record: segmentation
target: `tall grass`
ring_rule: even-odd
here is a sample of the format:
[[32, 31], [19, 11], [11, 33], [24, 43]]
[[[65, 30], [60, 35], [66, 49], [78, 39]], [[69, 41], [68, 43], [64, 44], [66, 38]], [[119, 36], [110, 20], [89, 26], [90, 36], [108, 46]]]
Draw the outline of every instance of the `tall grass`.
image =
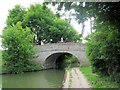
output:
[[0, 50], [0, 62], [2, 62], [2, 50]]
[[2, 71], [2, 50], [0, 50], [0, 74]]
[[90, 84], [92, 87], [93, 88], [120, 88], [120, 84], [115, 82], [116, 81], [113, 81], [109, 78], [111, 77], [106, 76], [102, 76], [98, 74], [92, 73], [92, 71], [91, 66], [87, 66], [85, 67], [80, 67], [80, 69], [85, 76], [88, 80]]

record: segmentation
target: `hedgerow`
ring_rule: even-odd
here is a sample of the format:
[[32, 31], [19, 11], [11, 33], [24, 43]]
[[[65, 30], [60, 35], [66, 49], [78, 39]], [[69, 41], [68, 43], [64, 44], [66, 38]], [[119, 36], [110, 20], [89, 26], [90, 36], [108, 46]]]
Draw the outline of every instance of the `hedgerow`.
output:
[[95, 32], [91, 35], [91, 39], [87, 42], [86, 47], [86, 52], [87, 56], [90, 61], [93, 68], [93, 71], [96, 72], [100, 73], [104, 75], [109, 75], [113, 79], [118, 82], [120, 82], [120, 56], [119, 58], [120, 54], [120, 33], [117, 28], [113, 27], [115, 26], [110, 26], [109, 24], [104, 22], [102, 25], [98, 25], [96, 28], [96, 32]]

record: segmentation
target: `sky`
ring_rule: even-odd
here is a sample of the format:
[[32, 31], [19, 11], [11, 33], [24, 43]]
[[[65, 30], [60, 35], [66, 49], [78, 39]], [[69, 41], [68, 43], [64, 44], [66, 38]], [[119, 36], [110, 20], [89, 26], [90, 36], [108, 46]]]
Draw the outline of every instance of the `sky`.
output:
[[[41, 3], [45, 0], [0, 0], [0, 36], [2, 33], [2, 31], [5, 26], [5, 22], [7, 18], [8, 14], [8, 10], [12, 9], [12, 7], [13, 9], [16, 4], [20, 4], [22, 6], [26, 8], [30, 6], [30, 4], [33, 4], [38, 3], [43, 4]], [[81, 25], [78, 24], [76, 20], [72, 20], [71, 24], [80, 34], [81, 30]], [[90, 34], [90, 31], [89, 26], [90, 28], [89, 20], [85, 22], [86, 24], [84, 35], [85, 37], [89, 32]], [[0, 50], [1, 48], [1, 37], [0, 39]], [[52, 10], [54, 11], [54, 7]]]

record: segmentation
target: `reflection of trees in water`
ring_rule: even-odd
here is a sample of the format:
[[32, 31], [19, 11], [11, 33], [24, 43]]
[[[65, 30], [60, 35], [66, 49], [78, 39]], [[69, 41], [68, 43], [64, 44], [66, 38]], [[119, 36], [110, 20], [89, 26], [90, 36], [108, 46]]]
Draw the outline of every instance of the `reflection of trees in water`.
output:
[[59, 70], [54, 69], [50, 70], [47, 70], [43, 71], [43, 75], [46, 80], [47, 80], [48, 84], [55, 86], [57, 86], [55, 85], [61, 86], [64, 76], [64, 70]]
[[35, 72], [30, 72], [22, 74], [15, 75], [11, 74], [13, 75], [5, 75], [1, 78], [3, 79], [2, 82], [2, 87], [7, 88], [58, 88], [56, 87], [61, 86], [63, 80], [64, 72], [63, 70], [56, 70], [52, 69], [52, 70], [39, 71]]

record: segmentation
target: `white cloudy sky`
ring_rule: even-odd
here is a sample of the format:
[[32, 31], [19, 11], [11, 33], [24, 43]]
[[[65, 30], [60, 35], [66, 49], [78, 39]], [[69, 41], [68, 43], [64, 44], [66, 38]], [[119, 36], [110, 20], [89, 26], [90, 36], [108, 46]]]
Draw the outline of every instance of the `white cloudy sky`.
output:
[[[5, 22], [7, 18], [8, 14], [8, 10], [12, 9], [16, 4], [20, 4], [20, 5], [25, 7], [26, 8], [30, 6], [30, 4], [40, 3], [40, 4], [45, 0], [0, 0], [0, 36], [2, 33], [2, 31], [5, 26]], [[72, 20], [71, 25], [79, 32], [81, 32], [81, 26], [77, 24], [78, 23], [74, 20]], [[86, 22], [86, 30], [84, 31], [86, 31], [84, 35], [84, 36], [88, 35], [86, 34], [90, 32], [89, 27], [90, 27], [89, 22], [90, 21]], [[0, 40], [0, 46], [1, 44], [1, 38]]]

